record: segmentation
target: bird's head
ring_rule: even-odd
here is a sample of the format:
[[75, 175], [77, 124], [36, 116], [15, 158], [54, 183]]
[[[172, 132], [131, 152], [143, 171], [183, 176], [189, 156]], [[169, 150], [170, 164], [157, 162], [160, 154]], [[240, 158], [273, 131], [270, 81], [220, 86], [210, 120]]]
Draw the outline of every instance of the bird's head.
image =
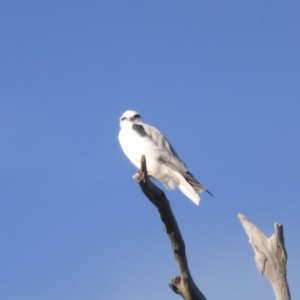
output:
[[142, 124], [143, 122], [139, 113], [135, 112], [136, 111], [127, 110], [127, 111], [123, 113], [123, 114], [120, 118], [120, 124], [121, 128], [126, 127], [124, 126], [129, 126], [133, 124]]

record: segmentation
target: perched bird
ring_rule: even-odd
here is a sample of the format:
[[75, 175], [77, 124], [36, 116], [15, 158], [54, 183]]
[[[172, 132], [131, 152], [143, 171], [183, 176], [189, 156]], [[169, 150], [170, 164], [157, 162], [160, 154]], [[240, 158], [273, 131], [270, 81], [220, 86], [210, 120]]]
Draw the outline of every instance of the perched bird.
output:
[[159, 130], [151, 126], [144, 123], [140, 115], [134, 111], [128, 110], [120, 117], [120, 125], [121, 129], [118, 138], [123, 151], [132, 163], [138, 168], [140, 168], [142, 154], [145, 155], [147, 164], [147, 169], [150, 176], [163, 183], [168, 189], [172, 190], [177, 187], [193, 202], [199, 206], [200, 198], [198, 194], [205, 190], [212, 195], [203, 185], [198, 182], [195, 178], [188, 170], [185, 164], [182, 162], [172, 146]]

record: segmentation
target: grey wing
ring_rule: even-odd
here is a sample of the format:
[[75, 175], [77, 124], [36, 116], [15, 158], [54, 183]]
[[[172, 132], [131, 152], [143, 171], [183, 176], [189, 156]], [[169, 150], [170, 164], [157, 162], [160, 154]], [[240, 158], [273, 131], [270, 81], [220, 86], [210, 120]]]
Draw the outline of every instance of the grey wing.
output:
[[161, 132], [155, 128], [147, 124], [143, 124], [143, 127], [147, 135], [151, 137], [154, 142], [158, 145], [161, 150], [160, 161], [179, 173], [185, 178], [187, 182], [189, 182], [196, 191], [202, 191], [207, 189], [196, 180], [196, 179], [188, 170], [185, 164], [181, 160], [176, 152], [172, 146], [169, 142]]
[[157, 145], [161, 151], [161, 157], [163, 161], [164, 162], [168, 164], [172, 164], [174, 168], [178, 168], [178, 171], [185, 172], [187, 172], [187, 168], [185, 164], [181, 161], [178, 155], [172, 146], [163, 134], [157, 129], [149, 125], [143, 123], [143, 127], [146, 133]]

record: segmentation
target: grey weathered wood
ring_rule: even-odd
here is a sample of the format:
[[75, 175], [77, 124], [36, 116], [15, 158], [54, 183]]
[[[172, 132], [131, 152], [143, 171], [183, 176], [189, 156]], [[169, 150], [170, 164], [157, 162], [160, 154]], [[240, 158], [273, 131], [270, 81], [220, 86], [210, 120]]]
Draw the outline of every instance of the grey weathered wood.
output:
[[239, 214], [238, 217], [246, 232], [249, 238], [249, 241], [254, 250], [255, 254], [255, 259], [256, 265], [260, 274], [264, 274], [268, 279], [272, 286], [277, 300], [290, 300], [290, 294], [288, 284], [286, 278], [286, 268], [287, 254], [284, 245], [283, 230], [283, 226], [279, 224], [275, 223], [275, 233], [268, 239], [262, 232], [246, 219], [243, 215]]
[[174, 255], [179, 269], [180, 275], [172, 278], [169, 287], [176, 293], [182, 296], [186, 300], [206, 300], [205, 296], [203, 295], [194, 282], [189, 270], [188, 263], [185, 251], [185, 245], [177, 223], [172, 211], [169, 203], [163, 191], [154, 185], [148, 176], [145, 157], [143, 156], [141, 160], [141, 168], [138, 173], [138, 177], [135, 174], [134, 178], [138, 179], [139, 186], [147, 198], [154, 204], [157, 209], [164, 226], [164, 228], [169, 238]]

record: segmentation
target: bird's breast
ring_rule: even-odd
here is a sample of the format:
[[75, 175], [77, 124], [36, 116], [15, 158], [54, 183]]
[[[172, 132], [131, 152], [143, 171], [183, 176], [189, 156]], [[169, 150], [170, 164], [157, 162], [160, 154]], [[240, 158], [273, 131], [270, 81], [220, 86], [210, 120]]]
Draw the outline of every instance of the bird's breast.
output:
[[146, 155], [146, 159], [157, 160], [159, 156], [157, 149], [157, 146], [149, 136], [142, 136], [133, 130], [121, 129], [119, 136], [119, 141], [122, 148], [124, 152], [129, 159], [135, 166], [139, 168], [142, 155]]

